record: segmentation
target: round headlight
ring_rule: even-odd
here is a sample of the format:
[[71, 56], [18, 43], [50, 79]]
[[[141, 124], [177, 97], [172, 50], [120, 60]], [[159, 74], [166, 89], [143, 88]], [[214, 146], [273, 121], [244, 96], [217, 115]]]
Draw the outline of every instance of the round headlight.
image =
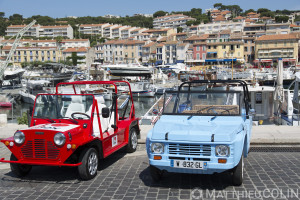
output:
[[219, 156], [223, 156], [221, 157], [228, 156], [229, 156], [230, 152], [230, 150], [229, 146], [225, 145], [217, 145], [215, 151], [216, 149], [216, 155]]
[[15, 143], [20, 144], [24, 143], [25, 139], [25, 136], [23, 132], [19, 131], [17, 131], [14, 135], [14, 139]]
[[54, 142], [57, 146], [61, 146], [65, 144], [66, 138], [64, 134], [62, 133], [59, 133], [55, 134], [54, 138]]
[[151, 148], [152, 153], [163, 153], [164, 151], [164, 145], [161, 143], [152, 143]]

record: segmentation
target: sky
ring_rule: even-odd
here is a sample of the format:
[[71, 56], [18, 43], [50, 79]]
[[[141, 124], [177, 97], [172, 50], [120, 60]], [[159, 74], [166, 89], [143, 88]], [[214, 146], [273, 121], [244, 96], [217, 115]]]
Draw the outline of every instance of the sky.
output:
[[15, 13], [22, 14], [24, 18], [34, 15], [41, 15], [56, 18], [71, 16], [75, 16], [79, 17], [84, 16], [102, 16], [108, 14], [124, 16], [128, 15], [130, 16], [137, 13], [151, 14], [159, 10], [169, 11], [167, 12], [176, 11], [187, 11], [193, 8], [202, 8], [203, 11], [209, 8], [213, 8], [213, 4], [217, 3], [221, 3], [225, 5], [239, 5], [242, 9], [246, 10], [251, 8], [255, 9], [262, 8], [267, 8], [271, 10], [283, 9], [296, 10], [300, 10], [300, 0], [179, 0], [147, 0], [149, 1], [141, 0], [68, 0], [0, 0], [0, 12], [5, 12], [6, 18]]

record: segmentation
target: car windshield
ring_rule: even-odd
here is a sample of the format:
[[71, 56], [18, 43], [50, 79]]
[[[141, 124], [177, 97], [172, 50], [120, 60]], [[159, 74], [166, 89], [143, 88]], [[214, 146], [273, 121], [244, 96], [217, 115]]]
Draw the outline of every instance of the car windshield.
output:
[[82, 113], [90, 115], [93, 103], [93, 95], [38, 95], [36, 99], [33, 118], [57, 119], [66, 118], [71, 118], [73, 113]]
[[233, 116], [240, 115], [240, 99], [241, 93], [239, 92], [226, 91], [222, 92], [218, 91], [181, 91], [177, 93], [166, 92], [164, 97], [165, 99], [163, 114], [189, 115], [200, 115], [219, 116], [217, 115]]

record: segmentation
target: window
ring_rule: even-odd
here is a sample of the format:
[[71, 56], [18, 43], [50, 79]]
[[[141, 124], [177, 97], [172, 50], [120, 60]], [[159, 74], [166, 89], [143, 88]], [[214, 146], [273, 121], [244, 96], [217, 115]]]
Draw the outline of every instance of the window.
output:
[[200, 46], [197, 46], [196, 49], [198, 51], [200, 51]]
[[134, 53], [132, 53], [132, 59], [134, 57]]
[[211, 49], [211, 46], [208, 46], [208, 49]]
[[214, 49], [217, 49], [217, 46], [214, 46]]
[[240, 45], [237, 45], [238, 50], [240, 47]]
[[248, 47], [244, 47], [244, 51], [247, 52], [248, 51]]
[[234, 51], [232, 50], [234, 50], [234, 45], [230, 45], [230, 50]]
[[223, 44], [222, 49], [226, 49], [226, 45], [224, 45]]
[[203, 47], [203, 51], [207, 50], [206, 49], [204, 45]]
[[196, 58], [198, 60], [200, 60], [200, 55], [201, 54], [197, 53]]
[[202, 59], [205, 60], [206, 58], [206, 54], [204, 52], [202, 55]]

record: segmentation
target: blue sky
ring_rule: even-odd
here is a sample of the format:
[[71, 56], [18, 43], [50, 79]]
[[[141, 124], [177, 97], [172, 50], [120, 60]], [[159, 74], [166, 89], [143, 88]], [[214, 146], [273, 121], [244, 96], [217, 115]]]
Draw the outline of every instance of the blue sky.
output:
[[235, 4], [240, 5], [241, 8], [245, 10], [251, 8], [255, 9], [260, 8], [267, 8], [272, 10], [281, 9], [300, 10], [300, 0], [179, 0], [147, 0], [149, 1], [141, 0], [64, 0], [0, 0], [0, 12], [5, 12], [7, 17], [15, 13], [21, 14], [25, 17], [29, 17], [33, 15], [45, 15], [56, 18], [56, 17], [77, 16], [101, 16], [107, 14], [119, 15], [123, 16], [128, 15], [132, 15], [136, 13], [152, 13], [159, 10], [172, 11], [186, 11], [192, 8], [201, 8], [204, 10], [208, 8], [212, 8], [214, 3], [222, 3], [225, 5], [230, 5]]

